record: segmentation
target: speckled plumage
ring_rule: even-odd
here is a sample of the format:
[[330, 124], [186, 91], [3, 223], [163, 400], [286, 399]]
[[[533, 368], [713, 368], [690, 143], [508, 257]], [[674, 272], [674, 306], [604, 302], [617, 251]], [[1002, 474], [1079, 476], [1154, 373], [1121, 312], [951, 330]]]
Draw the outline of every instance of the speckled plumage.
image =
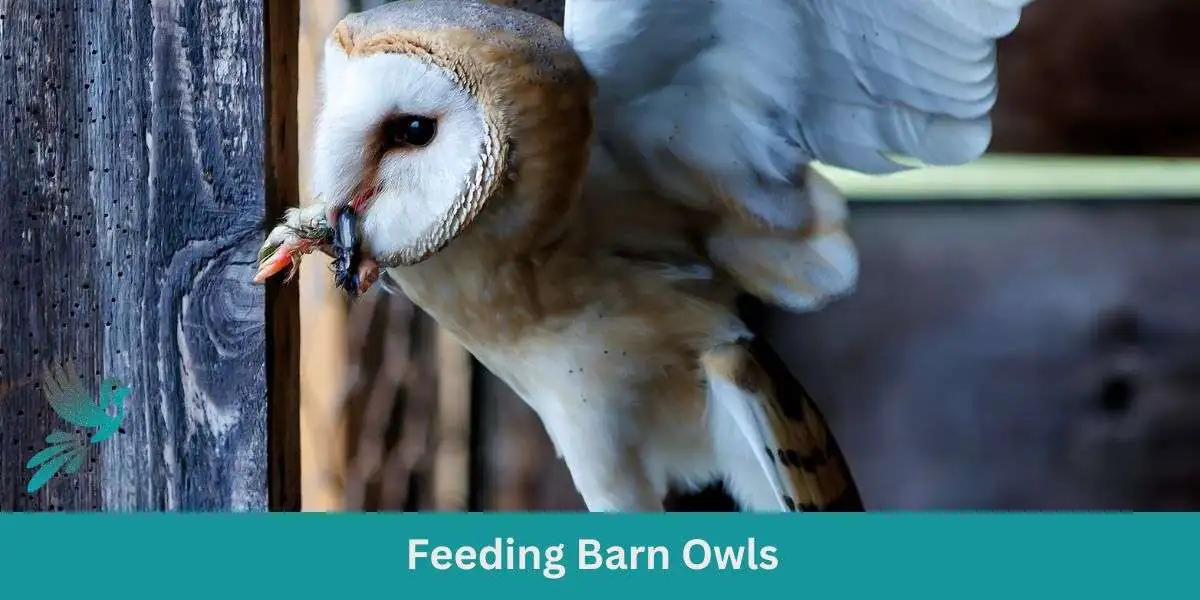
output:
[[[346, 18], [326, 44], [325, 103], [317, 131], [314, 189], [324, 194], [325, 204], [297, 211], [269, 238], [264, 255], [320, 247], [293, 234], [298, 224], [319, 221], [358, 197], [370, 197], [361, 210], [364, 251], [388, 273], [387, 281], [418, 303], [538, 412], [590, 510], [658, 510], [669, 483], [697, 486], [721, 479], [745, 508], [758, 511], [862, 509], [845, 461], [815, 406], [788, 371], [736, 316], [735, 299], [745, 293], [794, 310], [814, 310], [852, 289], [858, 272], [854, 246], [845, 230], [846, 208], [839, 192], [809, 169], [801, 153], [781, 171], [757, 160], [776, 143], [761, 121], [789, 131], [793, 107], [771, 107], [770, 95], [793, 80], [754, 62], [736, 66], [752, 85], [732, 89], [703, 57], [761, 47], [728, 38], [724, 20], [741, 0], [568, 0], [569, 41], [549, 20], [474, 0], [407, 0]], [[380, 127], [406, 111], [440, 119], [439, 137], [425, 148], [390, 147]], [[824, 15], [841, 28], [840, 5], [767, 0], [745, 13], [771, 26]], [[860, 8], [902, 0], [848, 0]], [[980, 5], [1024, 0], [969, 0]], [[782, 48], [803, 41], [784, 37]]]

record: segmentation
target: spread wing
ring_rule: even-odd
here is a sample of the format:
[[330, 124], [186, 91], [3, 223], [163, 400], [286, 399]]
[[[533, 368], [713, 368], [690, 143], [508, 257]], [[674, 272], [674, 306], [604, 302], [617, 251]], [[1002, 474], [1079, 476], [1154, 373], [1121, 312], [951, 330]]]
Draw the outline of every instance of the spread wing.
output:
[[[842, 195], [808, 166], [812, 161], [875, 175], [906, 169], [896, 158], [908, 157], [927, 164], [952, 165], [971, 161], [986, 151], [991, 139], [990, 114], [997, 96], [996, 40], [1014, 30], [1026, 0], [567, 0], [563, 28], [597, 84], [596, 133], [600, 167], [593, 167], [589, 185], [612, 187], [611, 180], [647, 183], [656, 200], [672, 200], [715, 217], [705, 234], [706, 255], [745, 291], [771, 304], [797, 310], [813, 310], [854, 287], [858, 266], [854, 245], [845, 231], [846, 208]], [[741, 384], [735, 391], [716, 398], [735, 417], [748, 444], [762, 455], [762, 467], [784, 508], [830, 508], [858, 505], [843, 459], [814, 405], [804, 392]], [[606, 189], [597, 202], [619, 197]], [[776, 387], [788, 378], [772, 377]], [[720, 376], [719, 360], [711, 377]]]
[[598, 139], [622, 166], [649, 178], [669, 196], [694, 199], [708, 192], [729, 197], [743, 209], [775, 226], [792, 227], [804, 222], [803, 166], [813, 161], [867, 173], [882, 174], [905, 168], [892, 159], [899, 154], [930, 164], [951, 165], [972, 161], [985, 151], [991, 140], [990, 114], [997, 95], [995, 41], [1013, 30], [1028, 0], [566, 0], [565, 32], [598, 83]]
[[43, 393], [55, 412], [64, 420], [79, 427], [93, 427], [97, 425], [97, 416], [103, 412], [96, 405], [92, 396], [85, 391], [72, 362], [68, 362], [65, 367], [57, 364], [48, 369], [43, 366]]

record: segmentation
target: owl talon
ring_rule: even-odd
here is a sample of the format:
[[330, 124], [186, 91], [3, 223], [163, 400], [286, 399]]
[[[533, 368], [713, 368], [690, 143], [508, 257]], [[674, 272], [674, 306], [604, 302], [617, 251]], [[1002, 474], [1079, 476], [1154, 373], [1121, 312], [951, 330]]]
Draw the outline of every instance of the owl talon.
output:
[[332, 230], [328, 225], [323, 204], [314, 204], [301, 208], [289, 209], [286, 213], [283, 223], [273, 229], [264, 242], [259, 254], [259, 269], [252, 280], [256, 283], [262, 283], [284, 270], [291, 268], [287, 280], [296, 274], [301, 258], [317, 249], [331, 254]]
[[262, 283], [287, 268], [291, 267], [291, 274], [287, 277], [290, 279], [298, 266], [301, 257], [312, 252], [317, 247], [316, 243], [304, 240], [282, 243], [270, 257], [260, 263], [260, 267], [254, 278], [254, 283]]
[[260, 263], [260, 267], [253, 279], [254, 283], [261, 284], [291, 263], [291, 259], [284, 246], [280, 246], [270, 258]]

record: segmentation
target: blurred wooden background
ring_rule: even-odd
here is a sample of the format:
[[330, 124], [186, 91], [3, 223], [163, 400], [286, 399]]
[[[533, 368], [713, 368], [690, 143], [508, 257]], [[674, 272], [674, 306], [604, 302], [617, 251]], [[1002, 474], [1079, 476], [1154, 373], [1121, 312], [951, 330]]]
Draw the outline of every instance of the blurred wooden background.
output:
[[[1005, 201], [1000, 189], [994, 202], [874, 202], [864, 197], [853, 204], [852, 229], [862, 251], [862, 278], [857, 294], [816, 315], [762, 314], [769, 337], [823, 405], [855, 467], [868, 507], [874, 509], [1200, 509], [1200, 318], [1194, 282], [1200, 279], [1200, 203], [1179, 199]], [[582, 510], [582, 504], [533, 413], [404, 300], [373, 293], [350, 306], [332, 287], [324, 258], [311, 258], [302, 269], [302, 430], [306, 510]], [[1001, 44], [1002, 79], [993, 150], [1001, 152], [1200, 157], [1200, 36], [1200, 4], [1192, 0], [1039, 0], [1028, 12], [1018, 32]], [[381, 2], [305, 0], [301, 37], [301, 169], [305, 174], [315, 81], [324, 37], [343, 14]], [[561, 19], [561, 0], [514, 0], [515, 4]]]

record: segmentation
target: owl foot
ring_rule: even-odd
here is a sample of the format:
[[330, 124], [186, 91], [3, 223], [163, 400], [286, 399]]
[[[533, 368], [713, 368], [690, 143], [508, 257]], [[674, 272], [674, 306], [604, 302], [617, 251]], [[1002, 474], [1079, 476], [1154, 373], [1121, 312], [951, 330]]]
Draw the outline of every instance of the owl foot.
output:
[[[324, 204], [317, 203], [306, 207], [289, 209], [285, 214], [283, 223], [274, 228], [264, 242], [259, 252], [258, 271], [254, 277], [254, 283], [262, 283], [284, 270], [288, 270], [285, 282], [294, 277], [303, 256], [318, 250], [336, 259], [338, 255], [335, 242], [334, 228], [330, 225], [327, 208]], [[380, 275], [380, 267], [372, 257], [361, 257], [357, 262], [355, 286], [358, 293], [363, 293], [377, 281]]]
[[258, 263], [259, 269], [254, 278], [254, 283], [261, 283], [285, 269], [290, 269], [285, 281], [293, 278], [303, 256], [316, 250], [320, 250], [332, 256], [333, 230], [329, 225], [324, 204], [314, 204], [306, 207], [290, 209], [286, 211], [283, 223], [274, 228], [268, 236], [260, 249]]

